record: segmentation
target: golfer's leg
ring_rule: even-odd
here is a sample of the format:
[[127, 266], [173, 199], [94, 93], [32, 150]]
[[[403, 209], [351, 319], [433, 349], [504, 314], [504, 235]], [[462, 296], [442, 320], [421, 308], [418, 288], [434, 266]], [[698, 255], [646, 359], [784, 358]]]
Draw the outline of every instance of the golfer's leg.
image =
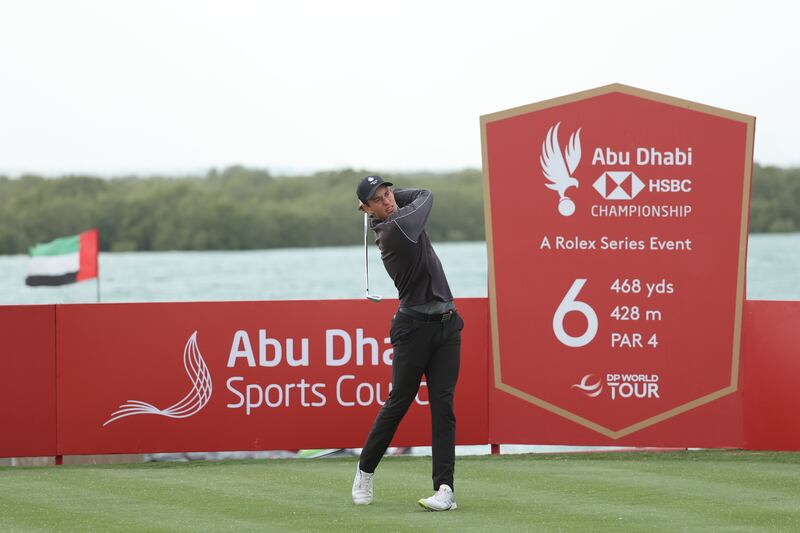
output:
[[460, 324], [447, 325], [448, 335], [445, 341], [431, 357], [426, 373], [431, 413], [432, 433], [432, 467], [433, 487], [436, 491], [442, 483], [454, 488], [455, 446], [455, 435], [456, 421], [453, 407], [454, 393], [460, 366]]
[[424, 355], [427, 350], [427, 342], [425, 338], [425, 331], [420, 330], [403, 339], [402, 343], [393, 346], [394, 350], [392, 369], [392, 389], [384, 405], [378, 414], [360, 456], [360, 469], [369, 473], [374, 471], [384, 454], [392, 439], [400, 422], [417, 394], [424, 369]]

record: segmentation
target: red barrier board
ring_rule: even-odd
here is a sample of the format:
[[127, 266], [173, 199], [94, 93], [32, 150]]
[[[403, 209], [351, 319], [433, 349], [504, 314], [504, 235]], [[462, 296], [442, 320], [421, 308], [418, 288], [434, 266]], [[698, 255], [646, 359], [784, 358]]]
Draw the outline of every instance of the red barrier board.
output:
[[[398, 301], [386, 300], [376, 304], [368, 301], [310, 301], [75, 305], [57, 306], [58, 400], [58, 454], [69, 454], [361, 447], [376, 415], [387, 396], [391, 379], [391, 347], [388, 337], [390, 321]], [[461, 373], [456, 391], [457, 443], [478, 444], [488, 442], [487, 356], [487, 313], [484, 299], [459, 299], [457, 305], [466, 325], [462, 333]], [[430, 444], [430, 421], [424, 386], [400, 427], [392, 445], [398, 446]]]
[[800, 344], [797, 339], [800, 329], [800, 302], [752, 301], [745, 302], [744, 357], [744, 448], [756, 450], [800, 450], [800, 425], [798, 419], [800, 404], [797, 393], [797, 385], [800, 381]]
[[[393, 308], [393, 303], [340, 302], [297, 302], [87, 305], [0, 307], [0, 419], [4, 432], [0, 444], [0, 456], [33, 456], [65, 454], [360, 446], [379, 404], [373, 394], [383, 397], [390, 370], [382, 359], [387, 349], [378, 342]], [[464, 298], [458, 305], [466, 321], [461, 376], [457, 390], [458, 442], [464, 445], [491, 442], [572, 445], [611, 445], [698, 447], [742, 447], [748, 449], [800, 450], [800, 433], [794, 419], [798, 408], [794, 385], [800, 378], [800, 359], [796, 358], [800, 302], [744, 302], [741, 386], [736, 392], [620, 438], [607, 437], [547, 409], [530, 409], [527, 401], [489, 386], [488, 347], [488, 300]], [[429, 437], [426, 407], [416, 404], [403, 424], [394, 444], [425, 444]], [[302, 358], [303, 338], [308, 338], [309, 365], [296, 364]], [[56, 360], [58, 364], [59, 406], [56, 420]], [[350, 357], [345, 363], [346, 337], [350, 337]], [[487, 388], [493, 417], [487, 422]], [[281, 344], [281, 361], [277, 361], [276, 345]], [[326, 336], [331, 343], [329, 365]], [[378, 365], [372, 365], [373, 352], [378, 356]], [[375, 353], [371, 337], [380, 348]]]
[[0, 311], [0, 426], [2, 433], [0, 440], [0, 457], [31, 456], [50, 456], [56, 454], [55, 331], [55, 306], [1, 306]]
[[[542, 429], [518, 424], [518, 420], [562, 419], [545, 430], [548, 442], [573, 442], [576, 435], [585, 443], [673, 441], [672, 419], [705, 407], [735, 393], [739, 387], [740, 347], [754, 118], [621, 85], [614, 85], [482, 117], [485, 199], [489, 264], [494, 390], [491, 438], [503, 442], [541, 442]], [[716, 427], [703, 415], [687, 417], [698, 422], [687, 426], [692, 442], [714, 442]], [[736, 408], [732, 420], [740, 419], [739, 401], [731, 398], [725, 406]], [[663, 433], [649, 428], [669, 421]], [[642, 431], [642, 438], [623, 439]], [[735, 431], [726, 436], [738, 441]]]

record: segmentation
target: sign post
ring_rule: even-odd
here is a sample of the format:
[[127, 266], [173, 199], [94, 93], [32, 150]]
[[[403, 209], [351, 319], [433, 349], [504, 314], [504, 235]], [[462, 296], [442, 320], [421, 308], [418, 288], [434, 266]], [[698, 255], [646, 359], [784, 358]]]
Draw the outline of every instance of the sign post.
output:
[[[754, 126], [755, 118], [617, 84], [485, 116], [481, 120], [489, 271], [494, 391], [517, 416], [495, 417], [493, 441], [575, 443], [575, 425], [590, 431], [577, 432], [584, 444], [611, 443], [731, 395], [738, 389], [741, 330]], [[528, 414], [543, 409], [559, 418], [562, 429], [519, 426]]]

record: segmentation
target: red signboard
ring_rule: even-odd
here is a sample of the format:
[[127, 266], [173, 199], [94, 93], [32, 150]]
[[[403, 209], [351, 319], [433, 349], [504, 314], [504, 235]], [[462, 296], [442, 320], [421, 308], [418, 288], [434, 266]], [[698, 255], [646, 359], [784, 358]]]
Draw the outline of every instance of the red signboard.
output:
[[[80, 305], [58, 306], [58, 453], [68, 454], [360, 447], [390, 389], [392, 351], [387, 332], [398, 301], [385, 300], [378, 304], [365, 301], [310, 301]], [[456, 391], [457, 443], [479, 444], [488, 442], [487, 355], [486, 300], [461, 298], [456, 304], [465, 321], [460, 377]], [[431, 443], [427, 393], [424, 386], [396, 435], [393, 445], [425, 445]]]
[[[741, 328], [754, 118], [620, 85], [614, 85], [482, 117], [484, 184], [489, 261], [494, 385], [499, 399], [491, 408], [515, 406], [504, 420], [493, 416], [493, 438], [503, 437], [503, 427], [519, 436], [519, 421], [543, 410], [577, 428], [548, 435], [565, 443], [573, 430], [595, 436], [593, 442], [615, 441], [719, 400], [738, 390]], [[530, 428], [526, 438], [540, 443], [541, 428]], [[703, 440], [704, 424], [699, 424], [697, 438]]]
[[56, 454], [56, 409], [55, 378], [56, 368], [55, 343], [55, 306], [1, 306], [0, 311], [0, 433], [0, 457], [27, 456], [49, 456]]
[[[393, 306], [350, 301], [296, 302], [157, 304], [121, 304], [0, 307], [0, 457], [71, 454], [360, 446], [390, 381], [384, 330]], [[795, 450], [800, 446], [800, 434], [794, 421], [798, 403], [794, 385], [800, 378], [800, 364], [795, 356], [800, 312], [799, 302], [744, 302], [741, 387], [733, 393], [619, 438], [607, 437], [555, 410], [532, 408], [529, 400], [488, 385], [488, 300], [467, 298], [458, 304], [467, 324], [463, 339], [461, 376], [457, 390], [458, 443], [530, 443], [566, 445], [619, 444], [643, 446], [720, 447]], [[396, 436], [395, 445], [425, 444], [430, 441], [424, 391]]]
[[745, 301], [745, 311], [743, 379], [744, 383], [744, 448], [762, 450], [800, 450], [800, 426], [797, 421], [800, 408], [797, 386], [800, 380], [800, 302], [778, 301]]

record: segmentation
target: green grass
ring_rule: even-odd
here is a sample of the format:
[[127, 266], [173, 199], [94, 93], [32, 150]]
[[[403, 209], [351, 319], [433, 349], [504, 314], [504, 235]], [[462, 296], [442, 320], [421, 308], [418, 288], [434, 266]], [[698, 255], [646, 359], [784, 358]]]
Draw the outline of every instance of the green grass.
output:
[[456, 478], [457, 511], [427, 514], [416, 505], [418, 498], [432, 494], [429, 457], [387, 457], [376, 475], [375, 500], [371, 506], [353, 506], [349, 498], [355, 459], [286, 460], [147, 464], [116, 466], [71, 466], [40, 468], [0, 468], [0, 531], [407, 531], [411, 530], [452, 531], [675, 531], [757, 531], [800, 531], [800, 454], [721, 451], [661, 453], [602, 453], [458, 458]]

